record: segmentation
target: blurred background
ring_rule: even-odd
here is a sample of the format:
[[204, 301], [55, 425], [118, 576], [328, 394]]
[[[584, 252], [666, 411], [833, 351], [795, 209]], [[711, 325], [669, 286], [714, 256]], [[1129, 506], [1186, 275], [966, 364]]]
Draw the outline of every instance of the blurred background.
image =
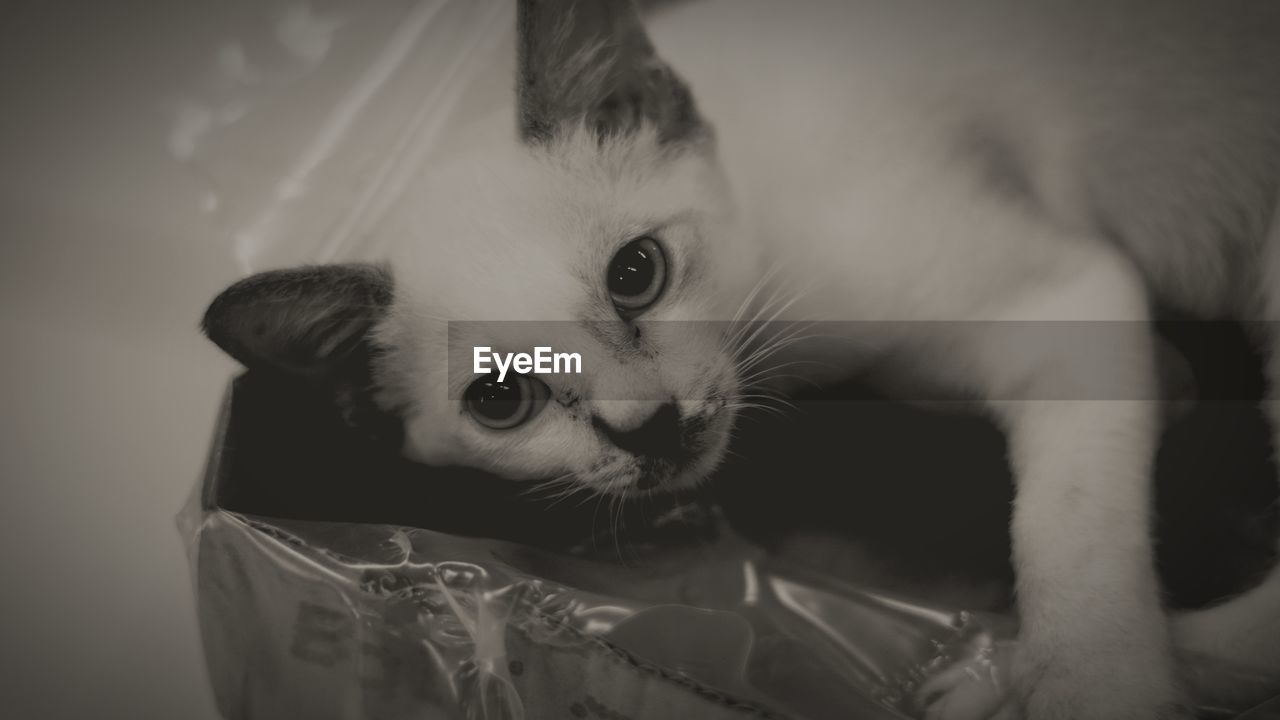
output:
[[[0, 319], [5, 358], [0, 375], [0, 578], [1, 706], [6, 717], [125, 717], [216, 718], [199, 645], [189, 567], [175, 517], [201, 476], [219, 404], [235, 365], [201, 337], [196, 326], [205, 306], [222, 287], [251, 269], [359, 255], [355, 242], [376, 222], [378, 207], [351, 188], [376, 188], [375, 200], [388, 197], [408, 165], [439, 144], [443, 110], [467, 103], [459, 88], [484, 90], [468, 73], [486, 63], [459, 50], [474, 47], [486, 27], [507, 26], [510, 3], [382, 0], [366, 3], [306, 3], [253, 0], [117, 0], [112, 2], [0, 1]], [[410, 77], [416, 92], [402, 92]]]
[[1, 321], [6, 356], [0, 376], [0, 433], [2, 614], [3, 712], [9, 717], [160, 717], [217, 718], [204, 675], [187, 562], [173, 518], [200, 475], [221, 393], [234, 364], [213, 351], [196, 331], [203, 304], [238, 272], [227, 244], [197, 213], [195, 184], [173, 161], [165, 142], [170, 121], [163, 103], [199, 75], [211, 39], [226, 31], [235, 3], [125, 1], [120, 3], [10, 2], [0, 12], [0, 153]]

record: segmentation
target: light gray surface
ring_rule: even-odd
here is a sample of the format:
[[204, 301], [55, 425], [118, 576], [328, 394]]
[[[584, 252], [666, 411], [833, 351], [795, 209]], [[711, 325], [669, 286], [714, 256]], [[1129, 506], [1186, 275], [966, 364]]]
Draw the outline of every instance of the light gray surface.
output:
[[188, 567], [173, 518], [200, 473], [222, 388], [233, 367], [196, 333], [196, 322], [207, 299], [237, 274], [225, 241], [198, 218], [196, 183], [166, 154], [169, 94], [197, 77], [213, 46], [244, 3], [119, 0], [109, 3], [0, 3], [0, 321], [4, 359], [0, 382], [0, 614], [0, 715], [11, 718], [215, 718], [200, 653]]

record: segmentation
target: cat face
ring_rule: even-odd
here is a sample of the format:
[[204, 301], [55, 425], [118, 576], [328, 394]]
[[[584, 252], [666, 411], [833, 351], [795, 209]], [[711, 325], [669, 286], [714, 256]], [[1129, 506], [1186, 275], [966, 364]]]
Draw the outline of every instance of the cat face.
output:
[[[305, 283], [287, 272], [257, 277], [258, 297], [234, 287], [212, 306], [205, 325], [213, 339], [245, 363], [281, 368], [280, 354], [289, 355], [350, 405], [394, 412], [402, 420], [404, 453], [420, 462], [473, 466], [513, 478], [549, 478], [566, 492], [581, 488], [622, 495], [687, 486], [706, 476], [723, 457], [740, 397], [733, 319], [759, 276], [756, 252], [736, 228], [727, 185], [716, 159], [712, 130], [699, 118], [687, 87], [655, 55], [630, 2], [521, 3], [517, 112], [503, 119], [501, 129], [450, 165], [427, 171], [387, 225], [392, 241], [388, 271], [346, 266], [293, 272], [341, 274], [338, 279]], [[502, 353], [531, 352], [537, 345], [582, 355], [581, 374], [509, 375], [503, 380], [475, 373], [471, 362], [476, 346]], [[258, 312], [277, 307], [277, 318], [250, 322], [237, 314]]]
[[[727, 195], [709, 145], [664, 145], [653, 127], [602, 138], [592, 128], [580, 126], [547, 142], [517, 144], [438, 172], [394, 256], [396, 292], [389, 314], [375, 331], [376, 344], [387, 349], [378, 383], [406, 410], [406, 453], [424, 462], [465, 464], [516, 477], [557, 477], [600, 491], [621, 493], [686, 485], [706, 475], [724, 453], [738, 395], [734, 357], [721, 319], [729, 319], [744, 295], [731, 278], [749, 276], [750, 255], [734, 242]], [[485, 346], [501, 353], [532, 352], [537, 345], [582, 355], [581, 374], [530, 375], [500, 383], [472, 371], [473, 348]]]

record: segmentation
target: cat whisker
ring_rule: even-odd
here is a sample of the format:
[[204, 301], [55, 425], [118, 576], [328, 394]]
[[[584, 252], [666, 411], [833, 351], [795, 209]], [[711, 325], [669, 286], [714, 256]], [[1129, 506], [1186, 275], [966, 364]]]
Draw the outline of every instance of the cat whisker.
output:
[[803, 364], [811, 364], [813, 361], [780, 357], [770, 361], [788, 346], [809, 338], [798, 336], [795, 340], [756, 354], [744, 361], [736, 363], [734, 369], [740, 384], [745, 385], [755, 382], [759, 382], [758, 378], [785, 368], [794, 368]]
[[731, 322], [736, 322], [740, 320], [754, 301], [757, 295], [764, 289], [775, 274], [781, 270], [782, 266], [781, 260], [777, 259], [772, 262], [750, 290], [744, 297], [733, 317]]
[[749, 375], [739, 378], [739, 384], [744, 389], [752, 389], [767, 386], [768, 382], [778, 379], [790, 379], [812, 383], [811, 378], [793, 373], [777, 372], [782, 369], [794, 363], [784, 363], [779, 365], [758, 369]]
[[799, 329], [794, 332], [771, 339], [768, 344], [763, 345], [755, 350], [748, 356], [737, 362], [737, 368], [740, 372], [744, 372], [755, 367], [765, 360], [786, 348], [804, 341], [824, 337], [824, 335], [818, 334], [803, 335], [803, 330]]
[[[808, 295], [816, 284], [816, 279], [807, 285], [792, 292], [789, 298], [782, 293], [786, 288], [782, 285], [777, 285], [770, 296], [753, 317], [753, 321], [758, 321], [767, 313], [772, 312], [767, 320], [762, 321], [761, 327], [757, 329], [757, 333], [764, 327], [776, 320], [797, 301]], [[748, 338], [747, 345], [751, 342], [753, 338]]]
[[798, 410], [799, 408], [789, 400], [783, 397], [775, 395], [754, 393], [741, 396], [745, 398], [763, 400], [771, 400], [787, 407], [793, 410]]
[[[734, 405], [735, 409], [749, 410], [750, 409], [757, 409], [775, 414], [781, 417], [786, 417], [786, 412], [777, 407], [760, 403], [741, 403]], [[748, 417], [744, 413], [744, 417]]]
[[760, 321], [780, 300], [782, 288], [775, 285], [766, 298], [747, 317], [746, 315], [759, 296], [760, 292], [766, 288], [783, 266], [780, 261], [775, 261], [760, 278], [745, 298], [730, 324], [730, 329], [724, 337], [724, 343], [727, 348], [737, 351], [743, 344], [743, 337], [752, 330], [752, 325]]
[[[774, 317], [760, 322], [755, 334], [744, 344], [743, 348], [755, 347], [755, 348], [767, 346], [771, 343], [783, 338], [806, 331], [818, 323], [815, 321], [793, 320], [783, 321]], [[778, 330], [773, 335], [759, 345], [753, 345], [756, 336], [767, 329], [776, 327]]]
[[590, 499], [592, 490], [578, 482], [575, 473], [566, 473], [568, 474], [542, 484], [546, 492], [538, 497], [543, 500], [551, 500], [545, 509], [550, 509], [576, 495], [587, 493], [586, 499]]
[[[779, 298], [779, 306], [773, 310], [767, 319], [759, 320], [766, 313], [770, 312], [769, 305], [761, 308], [752, 322], [757, 324], [755, 329], [744, 338], [736, 334], [734, 341], [736, 345], [733, 349], [735, 356], [745, 349], [751, 348], [756, 341], [771, 326], [790, 308], [807, 294], [810, 288], [805, 288], [796, 292], [784, 302]], [[795, 334], [806, 330], [813, 325], [815, 321], [810, 321], [800, 329], [795, 329], [795, 323], [804, 321], [792, 321], [783, 326], [784, 330], [764, 344], [768, 346], [774, 342], [781, 342], [780, 337], [786, 337], [788, 333]], [[753, 350], [753, 354], [759, 350]]]
[[[726, 335], [727, 345], [732, 346], [738, 339], [750, 320], [744, 320], [744, 316], [761, 291], [766, 287], [771, 279], [782, 267], [781, 261], [775, 261], [762, 275], [745, 297], [734, 314], [729, 324], [730, 334]], [[758, 317], [759, 311], [751, 317]]]
[[598, 540], [598, 534], [596, 530], [597, 520], [601, 505], [604, 503], [605, 499], [608, 494], [608, 490], [612, 483], [611, 479], [605, 490], [596, 492], [597, 502], [593, 511], [592, 516], [590, 532], [593, 550], [598, 549], [597, 538]]
[[614, 509], [611, 533], [613, 536], [615, 551], [618, 557], [620, 563], [626, 564], [626, 560], [624, 556], [622, 548], [621, 535], [624, 525], [622, 513], [625, 500], [625, 496], [615, 494], [613, 498]]
[[574, 479], [575, 473], [570, 472], [553, 478], [538, 480], [530, 487], [520, 492], [519, 496], [545, 500], [548, 497], [554, 497], [556, 493], [569, 489], [573, 489], [577, 487]]

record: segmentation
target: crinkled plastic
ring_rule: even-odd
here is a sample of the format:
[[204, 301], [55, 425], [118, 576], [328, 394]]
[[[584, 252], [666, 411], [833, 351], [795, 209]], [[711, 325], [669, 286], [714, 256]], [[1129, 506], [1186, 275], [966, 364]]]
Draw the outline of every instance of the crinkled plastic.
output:
[[627, 563], [394, 525], [287, 520], [250, 516], [216, 506], [224, 486], [239, 481], [226, 457], [250, 447], [229, 424], [237, 395], [230, 393], [206, 478], [180, 519], [197, 579], [199, 617], [218, 706], [227, 718], [547, 718], [551, 717], [702, 718], [762, 717], [803, 719], [912, 717], [919, 711], [912, 699], [922, 680], [939, 668], [966, 660], [987, 701], [998, 691], [993, 645], [1009, 628], [995, 617], [933, 607], [836, 582], [779, 561], [732, 533], [712, 506], [675, 506], [652, 524], [682, 526]]
[[[206, 476], [179, 517], [197, 584], [198, 612], [208, 667], [219, 709], [229, 720], [444, 718], [479, 720], [568, 717], [651, 719], [761, 717], [806, 720], [921, 718], [921, 684], [944, 675], [964, 685], [963, 701], [980, 710], [994, 707], [1001, 696], [1002, 650], [1015, 629], [1011, 618], [911, 600], [814, 572], [812, 568], [754, 545], [733, 532], [714, 503], [694, 502], [655, 508], [646, 532], [627, 540], [615, 533], [553, 548], [457, 531], [479, 516], [475, 503], [452, 490], [446, 469], [421, 469], [419, 500], [388, 496], [372, 513], [393, 516], [402, 504], [437, 502], [440, 517], [464, 516], [447, 531], [353, 520], [370, 516], [358, 498], [386, 493], [377, 476], [387, 471], [360, 456], [343, 466], [342, 430], [311, 426], [316, 411], [250, 373], [233, 383], [219, 424]], [[539, 537], [558, 523], [531, 505], [500, 523], [526, 521]], [[1272, 718], [1280, 701], [1244, 714], [1201, 707], [1201, 718]], [[332, 490], [349, 499], [348, 508], [294, 511]], [[499, 516], [506, 511], [480, 488], [477, 506]], [[246, 511], [285, 506], [280, 518]], [[830, 552], [852, 552], [832, 538]], [[300, 519], [319, 514], [350, 522]]]

